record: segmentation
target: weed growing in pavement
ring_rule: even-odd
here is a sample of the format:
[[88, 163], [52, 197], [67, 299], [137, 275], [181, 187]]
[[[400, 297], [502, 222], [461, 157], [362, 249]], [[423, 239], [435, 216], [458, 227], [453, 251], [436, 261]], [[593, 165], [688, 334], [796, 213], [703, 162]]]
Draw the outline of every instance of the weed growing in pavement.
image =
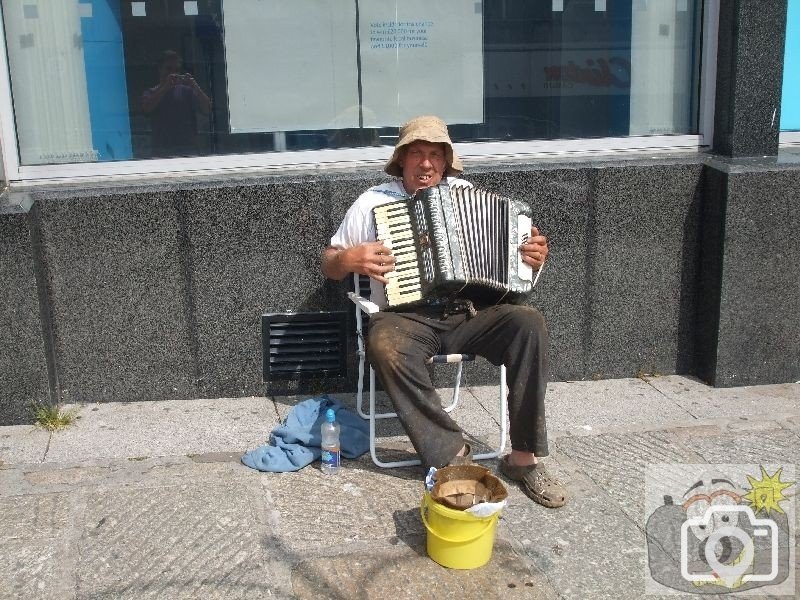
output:
[[644, 368], [639, 368], [636, 374], [636, 377], [644, 381], [644, 382], [648, 382], [652, 379], [654, 379], [662, 376], [662, 374], [657, 371], [653, 370], [646, 371]]
[[35, 422], [37, 425], [49, 431], [56, 431], [67, 427], [74, 423], [78, 417], [76, 409], [67, 410], [63, 410], [59, 404], [54, 406], [38, 404], [35, 403], [33, 407]]

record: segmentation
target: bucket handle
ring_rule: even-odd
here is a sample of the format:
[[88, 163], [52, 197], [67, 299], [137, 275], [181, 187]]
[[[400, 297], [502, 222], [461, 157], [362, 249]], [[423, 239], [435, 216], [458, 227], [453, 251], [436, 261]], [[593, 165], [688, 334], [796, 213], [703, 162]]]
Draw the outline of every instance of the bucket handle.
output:
[[479, 533], [467, 539], [460, 539], [456, 540], [443, 536], [438, 532], [433, 531], [428, 522], [426, 515], [425, 497], [424, 494], [420, 506], [420, 516], [427, 530], [440, 539], [452, 543], [467, 543], [473, 541], [487, 533], [492, 526], [494, 521], [496, 521], [496, 515], [489, 518], [486, 527], [482, 529]]

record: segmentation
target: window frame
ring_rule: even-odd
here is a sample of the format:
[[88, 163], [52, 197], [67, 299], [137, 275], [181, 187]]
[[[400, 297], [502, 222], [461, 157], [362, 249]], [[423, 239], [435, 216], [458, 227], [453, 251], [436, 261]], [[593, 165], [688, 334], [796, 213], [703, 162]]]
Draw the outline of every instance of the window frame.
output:
[[[323, 170], [382, 165], [392, 154], [392, 146], [237, 154], [227, 154], [177, 158], [39, 165], [20, 165], [17, 138], [11, 90], [11, 76], [9, 68], [2, 8], [0, 3], [0, 125], [0, 169], [9, 183], [53, 183], [59, 181], [85, 181], [91, 179], [162, 177], [168, 175], [213, 174], [236, 172], [278, 170], [282, 172], [291, 171]], [[717, 37], [719, 18], [719, 0], [703, 0], [700, 58], [698, 134], [515, 141], [467, 142], [454, 144], [467, 165], [495, 159], [521, 159], [548, 156], [590, 156], [595, 154], [624, 153], [635, 151], [700, 151], [709, 146], [713, 136], [713, 117], [716, 76]]]
[[[779, 131], [779, 144], [783, 146], [787, 146], [791, 147], [800, 145], [800, 130], [793, 129]], [[788, 48], [789, 36], [789, 17], [792, 16], [792, 9], [795, 8], [800, 11], [800, 0], [795, 0], [798, 5], [790, 6], [788, 8], [787, 18], [786, 45]], [[786, 77], [786, 65], [784, 62], [784, 78]], [[784, 49], [784, 57], [787, 52], [786, 46]]]
[[782, 146], [800, 146], [800, 131], [784, 131], [779, 133], [779, 144]]

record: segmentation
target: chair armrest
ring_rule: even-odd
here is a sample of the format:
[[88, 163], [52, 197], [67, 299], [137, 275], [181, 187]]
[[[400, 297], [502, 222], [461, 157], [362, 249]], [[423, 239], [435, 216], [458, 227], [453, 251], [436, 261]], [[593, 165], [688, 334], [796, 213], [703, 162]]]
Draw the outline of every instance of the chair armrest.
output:
[[371, 314], [378, 313], [380, 310], [378, 306], [374, 303], [362, 297], [354, 292], [348, 292], [348, 296], [351, 301], [354, 302], [361, 311], [367, 314]]
[[448, 354], [446, 355], [435, 355], [425, 360], [426, 364], [460, 363], [465, 362], [472, 361], [476, 358], [474, 354]]

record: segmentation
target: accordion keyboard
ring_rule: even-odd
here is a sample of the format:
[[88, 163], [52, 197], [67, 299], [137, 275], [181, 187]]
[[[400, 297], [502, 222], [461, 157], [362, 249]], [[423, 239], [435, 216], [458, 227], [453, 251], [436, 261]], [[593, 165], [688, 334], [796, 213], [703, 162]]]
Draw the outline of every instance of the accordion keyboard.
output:
[[379, 206], [374, 209], [374, 213], [377, 237], [385, 246], [391, 250], [395, 260], [395, 269], [384, 276], [390, 281], [385, 288], [387, 299], [390, 305], [396, 305], [422, 300], [422, 294], [420, 272], [411, 220], [407, 207], [407, 203], [402, 201]]

